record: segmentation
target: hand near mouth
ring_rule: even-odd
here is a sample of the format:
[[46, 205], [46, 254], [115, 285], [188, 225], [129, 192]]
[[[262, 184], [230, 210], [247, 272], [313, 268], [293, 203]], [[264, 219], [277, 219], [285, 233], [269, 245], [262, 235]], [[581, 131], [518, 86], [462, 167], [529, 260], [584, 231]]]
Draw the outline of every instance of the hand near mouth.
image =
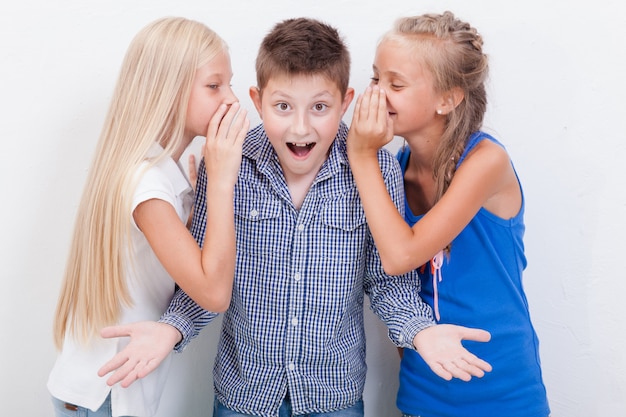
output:
[[376, 153], [382, 147], [388, 143], [393, 139], [393, 122], [387, 108], [386, 95], [385, 91], [376, 86], [367, 88], [363, 94], [359, 96], [356, 103], [351, 126], [348, 134], [347, 143], [348, 154], [351, 155]]

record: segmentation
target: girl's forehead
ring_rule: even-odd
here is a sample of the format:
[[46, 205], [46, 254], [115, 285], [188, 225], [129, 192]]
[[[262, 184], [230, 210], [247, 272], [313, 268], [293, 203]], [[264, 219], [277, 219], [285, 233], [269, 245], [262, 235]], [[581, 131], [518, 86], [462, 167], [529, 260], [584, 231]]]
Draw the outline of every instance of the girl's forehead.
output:
[[378, 46], [376, 51], [373, 65], [375, 69], [380, 70], [395, 68], [397, 70], [403, 69], [407, 70], [410, 69], [422, 71], [426, 68], [426, 51], [422, 48], [416, 45], [407, 45], [407, 42], [400, 41], [396, 39], [389, 39], [381, 42]]

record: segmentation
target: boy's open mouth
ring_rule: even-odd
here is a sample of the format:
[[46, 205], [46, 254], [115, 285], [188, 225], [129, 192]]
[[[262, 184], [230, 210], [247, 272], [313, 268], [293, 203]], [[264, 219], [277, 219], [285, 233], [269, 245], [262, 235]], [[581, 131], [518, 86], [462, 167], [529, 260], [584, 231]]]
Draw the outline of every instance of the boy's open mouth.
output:
[[312, 149], [315, 146], [315, 142], [312, 142], [308, 143], [287, 143], [287, 145], [291, 152], [298, 157], [303, 157], [307, 155]]

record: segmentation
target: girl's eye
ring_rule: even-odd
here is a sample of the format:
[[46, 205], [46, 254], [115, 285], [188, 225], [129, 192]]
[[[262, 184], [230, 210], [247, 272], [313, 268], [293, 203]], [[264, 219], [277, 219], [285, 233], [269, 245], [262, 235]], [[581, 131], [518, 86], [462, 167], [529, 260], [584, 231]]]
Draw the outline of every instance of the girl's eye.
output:
[[371, 77], [371, 83], [374, 84], [378, 84], [379, 80], [379, 78], [375, 77]]
[[323, 111], [328, 107], [326, 104], [322, 103], [316, 103], [313, 107], [314, 110], [319, 112]]
[[404, 87], [401, 85], [395, 84], [391, 84], [391, 87], [394, 89], [400, 89]]
[[210, 84], [209, 83], [208, 88], [213, 89], [218, 89], [219, 87], [219, 85], [217, 84]]

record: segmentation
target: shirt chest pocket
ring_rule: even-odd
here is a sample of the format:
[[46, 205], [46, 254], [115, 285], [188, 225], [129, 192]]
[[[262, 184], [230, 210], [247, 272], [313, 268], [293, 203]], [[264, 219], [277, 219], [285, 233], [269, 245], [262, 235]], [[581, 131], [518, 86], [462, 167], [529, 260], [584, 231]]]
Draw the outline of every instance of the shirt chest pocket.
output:
[[367, 246], [368, 229], [364, 213], [356, 190], [352, 190], [335, 199], [331, 199], [324, 206], [321, 215], [321, 220], [322, 232], [325, 237], [323, 254], [326, 258], [335, 260], [344, 263], [351, 263], [359, 260], [364, 256]]
[[286, 237], [284, 219], [281, 219], [282, 211], [282, 205], [280, 201], [273, 200], [269, 198], [256, 198], [252, 199], [236, 199], [234, 207], [237, 251], [241, 254], [256, 255], [263, 255], [272, 257], [281, 256], [285, 249], [289, 247], [285, 240]]

